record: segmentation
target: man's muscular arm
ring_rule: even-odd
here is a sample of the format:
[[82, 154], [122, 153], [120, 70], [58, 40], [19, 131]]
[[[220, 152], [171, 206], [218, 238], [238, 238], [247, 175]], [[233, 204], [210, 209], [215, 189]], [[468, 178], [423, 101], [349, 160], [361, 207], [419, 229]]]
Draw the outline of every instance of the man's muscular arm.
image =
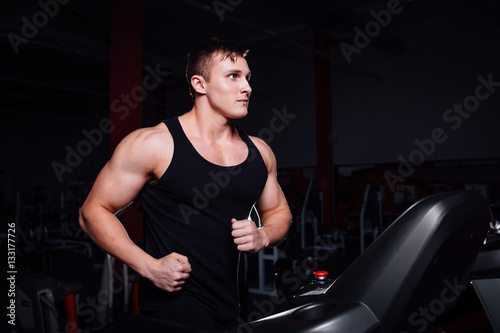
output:
[[172, 156], [173, 144], [165, 145], [165, 141], [171, 143], [171, 137], [167, 131], [159, 127], [138, 130], [127, 136], [118, 146], [109, 162], [103, 167], [94, 184], [92, 189], [82, 207], [79, 220], [82, 228], [91, 238], [94, 242], [106, 252], [119, 259], [143, 276], [149, 279], [158, 287], [170, 292], [180, 290], [191, 270], [188, 259], [184, 256], [174, 253], [159, 259], [155, 259], [145, 252], [130, 239], [126, 231], [114, 214], [131, 203], [136, 197], [145, 184], [155, 179], [155, 174], [159, 164], [168, 166], [169, 161], [157, 161], [158, 149], [162, 149], [163, 156]]
[[268, 171], [268, 178], [263, 191], [257, 203], [257, 208], [259, 212], [261, 220], [261, 227], [257, 228], [254, 222], [247, 220], [240, 220], [232, 219], [232, 235], [237, 246], [238, 250], [254, 253], [265, 247], [275, 246], [282, 242], [288, 232], [292, 217], [285, 197], [277, 181], [277, 173], [276, 160], [272, 151], [268, 145], [260, 139], [252, 137], [253, 142], [256, 145], [264, 160]]

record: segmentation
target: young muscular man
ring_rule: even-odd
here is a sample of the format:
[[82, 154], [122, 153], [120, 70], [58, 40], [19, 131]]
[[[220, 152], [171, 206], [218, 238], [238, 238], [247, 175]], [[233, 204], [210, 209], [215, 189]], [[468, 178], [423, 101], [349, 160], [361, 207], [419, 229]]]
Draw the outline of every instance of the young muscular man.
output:
[[[189, 53], [186, 75], [194, 101], [193, 109], [181, 116], [169, 119], [154, 127], [136, 130], [124, 138], [100, 173], [81, 210], [80, 223], [84, 231], [104, 250], [124, 262], [143, 277], [139, 286], [139, 303], [142, 314], [207, 329], [219, 328], [235, 324], [239, 311], [237, 277], [238, 251], [254, 253], [265, 247], [277, 245], [283, 240], [289, 228], [291, 217], [286, 200], [277, 182], [275, 157], [268, 145], [258, 138], [248, 136], [231, 122], [246, 116], [251, 90], [249, 79], [251, 74], [245, 58], [247, 51], [229, 42], [213, 38], [198, 46]], [[145, 231], [144, 249], [133, 243], [114, 214], [138, 198], [144, 211]], [[248, 217], [254, 203], [261, 217], [261, 226], [257, 227]]]

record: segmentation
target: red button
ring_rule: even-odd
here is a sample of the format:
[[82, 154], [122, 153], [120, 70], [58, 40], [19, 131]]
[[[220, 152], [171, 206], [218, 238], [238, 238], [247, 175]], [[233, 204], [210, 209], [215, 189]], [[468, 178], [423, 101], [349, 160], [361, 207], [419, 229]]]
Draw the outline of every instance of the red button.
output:
[[328, 274], [328, 272], [326, 271], [315, 271], [313, 274], [318, 277], [327, 276]]

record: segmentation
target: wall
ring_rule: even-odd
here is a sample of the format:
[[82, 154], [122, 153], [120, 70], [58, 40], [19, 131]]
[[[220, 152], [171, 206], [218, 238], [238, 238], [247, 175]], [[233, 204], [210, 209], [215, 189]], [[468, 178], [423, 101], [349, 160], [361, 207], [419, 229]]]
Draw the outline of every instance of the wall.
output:
[[[500, 82], [500, 57], [498, 9], [476, 5], [460, 11], [443, 11], [425, 20], [410, 16], [403, 11], [375, 38], [383, 38], [385, 34], [395, 35], [406, 41], [406, 49], [402, 54], [391, 55], [370, 47], [361, 50], [360, 54], [353, 54], [351, 66], [358, 66], [379, 74], [380, 80], [333, 71], [333, 126], [338, 141], [334, 148], [335, 165], [392, 162], [398, 162], [400, 155], [407, 159], [415, 149], [420, 149], [413, 141], [429, 139], [434, 129], [441, 128], [447, 139], [435, 145], [435, 150], [425, 156], [426, 160], [467, 159], [500, 157], [499, 109], [500, 103], [500, 83], [492, 94], [478, 105], [477, 109], [459, 123], [455, 120], [442, 118], [455, 103], [462, 104], [467, 97], [475, 94], [479, 76], [486, 78], [491, 75], [494, 82]], [[346, 61], [339, 49], [335, 49], [336, 61], [341, 63]], [[489, 92], [482, 88], [481, 93], [485, 94]], [[429, 143], [429, 152], [433, 151]]]

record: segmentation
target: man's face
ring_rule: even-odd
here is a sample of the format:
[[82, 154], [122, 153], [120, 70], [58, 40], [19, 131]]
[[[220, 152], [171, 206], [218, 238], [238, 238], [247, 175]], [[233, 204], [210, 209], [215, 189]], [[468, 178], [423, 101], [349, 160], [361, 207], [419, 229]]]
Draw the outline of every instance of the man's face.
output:
[[251, 88], [248, 82], [250, 78], [251, 72], [245, 59], [241, 57], [237, 57], [234, 63], [228, 56], [224, 61], [220, 61], [217, 55], [216, 61], [210, 72], [210, 81], [206, 81], [206, 95], [213, 110], [227, 118], [236, 119], [246, 116], [251, 92]]

